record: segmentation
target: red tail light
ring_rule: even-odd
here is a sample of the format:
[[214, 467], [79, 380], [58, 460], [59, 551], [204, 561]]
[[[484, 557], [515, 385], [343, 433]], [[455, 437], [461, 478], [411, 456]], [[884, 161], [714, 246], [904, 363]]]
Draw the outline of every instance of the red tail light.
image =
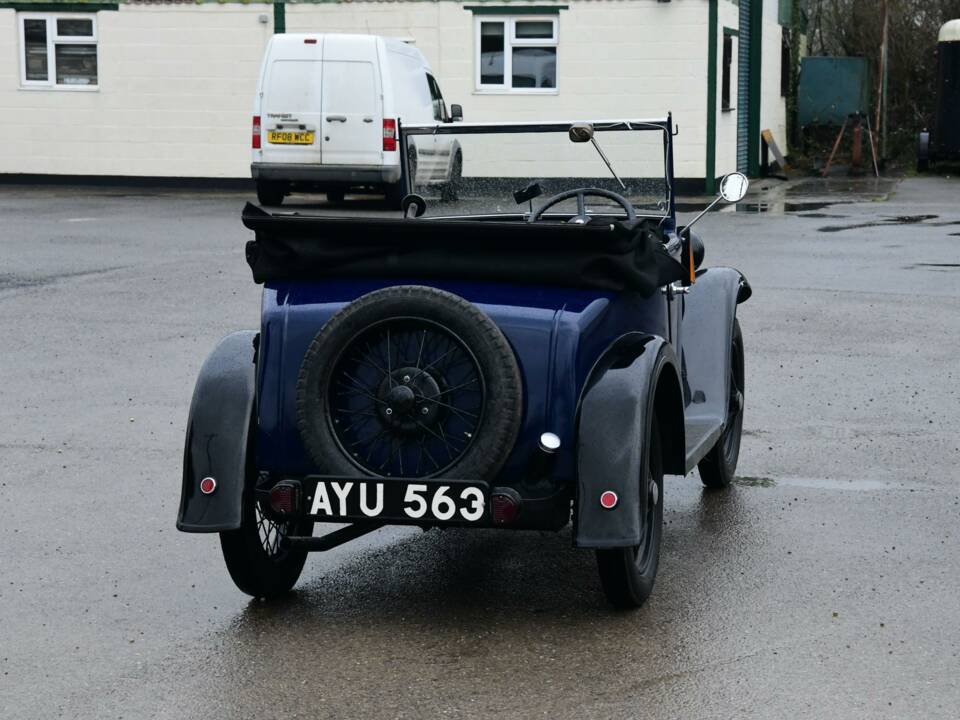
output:
[[383, 118], [383, 151], [397, 151], [397, 128], [395, 119], [387, 118]]
[[517, 492], [509, 488], [496, 488], [491, 495], [490, 503], [491, 507], [493, 524], [497, 526], [509, 525], [515, 521], [521, 510], [522, 500]]
[[287, 481], [281, 481], [270, 490], [269, 495], [269, 504], [272, 511], [278, 515], [283, 516], [287, 516], [295, 514], [299, 511], [300, 501], [300, 487], [298, 483]]
[[261, 116], [253, 116], [252, 133], [252, 149], [261, 149]]

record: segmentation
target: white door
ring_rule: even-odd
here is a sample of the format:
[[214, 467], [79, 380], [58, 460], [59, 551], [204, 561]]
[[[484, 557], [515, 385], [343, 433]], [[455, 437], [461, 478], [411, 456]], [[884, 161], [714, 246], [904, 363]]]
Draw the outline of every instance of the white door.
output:
[[377, 87], [375, 68], [373, 62], [363, 61], [332, 60], [326, 59], [323, 66], [323, 161], [325, 165], [382, 165], [383, 121], [380, 97]]
[[322, 162], [320, 141], [322, 106], [322, 63], [317, 59], [301, 58], [279, 58], [272, 60], [267, 69], [264, 83], [261, 110], [263, 161], [273, 163], [318, 163]]
[[[451, 154], [455, 136], [443, 134], [434, 135], [434, 144], [433, 148], [434, 158], [432, 179], [436, 181], [444, 181], [448, 179], [451, 161]], [[428, 74], [427, 79], [430, 91], [433, 111], [433, 118], [435, 122], [447, 122], [449, 118], [447, 108], [438, 84], [433, 76]]]

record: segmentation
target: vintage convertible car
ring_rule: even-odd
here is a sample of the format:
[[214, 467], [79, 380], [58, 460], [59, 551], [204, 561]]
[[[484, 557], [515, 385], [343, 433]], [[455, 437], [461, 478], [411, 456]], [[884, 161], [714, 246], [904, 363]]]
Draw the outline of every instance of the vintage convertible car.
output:
[[[385, 525], [561, 530], [570, 524], [573, 545], [595, 550], [603, 591], [615, 607], [640, 606], [654, 587], [663, 530], [664, 474], [685, 475], [697, 467], [705, 486], [728, 486], [737, 465], [744, 407], [744, 345], [735, 310], [752, 292], [741, 272], [725, 267], [700, 268], [704, 245], [689, 227], [677, 227], [673, 172], [673, 122], [660, 120], [406, 126], [399, 129], [402, 170], [409, 189], [402, 217], [360, 217], [272, 214], [248, 204], [242, 222], [256, 234], [245, 249], [255, 282], [263, 283], [261, 328], [223, 338], [201, 369], [188, 418], [178, 529], [189, 532], [218, 532], [228, 570], [240, 590], [260, 598], [283, 594], [297, 582], [308, 552], [329, 549]], [[458, 197], [464, 213], [417, 195], [411, 160], [439, 134], [458, 134], [465, 161]], [[724, 179], [718, 200], [739, 201], [747, 190], [747, 179], [736, 173]], [[314, 536], [314, 526], [336, 523], [336, 528]], [[545, 187], [558, 191], [540, 203]]]

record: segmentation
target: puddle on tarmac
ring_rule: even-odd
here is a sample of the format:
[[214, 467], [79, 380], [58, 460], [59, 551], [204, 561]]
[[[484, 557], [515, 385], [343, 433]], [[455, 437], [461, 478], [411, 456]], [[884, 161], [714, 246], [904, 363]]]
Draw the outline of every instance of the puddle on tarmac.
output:
[[[803, 213], [820, 211], [837, 205], [850, 204], [850, 201], [838, 201], [834, 202], [759, 202], [737, 203], [735, 212], [756, 213], [760, 214], [769, 213]], [[846, 217], [841, 215], [822, 215], [822, 217]], [[806, 215], [806, 217], [817, 217], [817, 215]]]
[[798, 487], [802, 487], [818, 489], [837, 490], [872, 491], [890, 489], [897, 487], [888, 483], [872, 480], [840, 480], [825, 478], [785, 478], [779, 480], [778, 484]]
[[911, 216], [904, 216], [886, 217], [879, 221], [842, 226], [827, 226], [819, 228], [819, 232], [832, 233], [856, 229], [860, 229], [874, 227], [887, 227], [905, 225], [915, 225], [922, 224], [929, 220], [937, 219], [940, 216], [934, 215], [915, 215]]
[[905, 266], [905, 269], [927, 269], [935, 271], [954, 270], [960, 269], [960, 263], [916, 263], [911, 265]]
[[736, 485], [747, 487], [759, 487], [768, 488], [776, 486], [776, 482], [772, 478], [766, 477], [742, 476], [738, 476], [732, 481]]
[[854, 491], [873, 491], [889, 489], [899, 489], [895, 486], [885, 482], [870, 480], [840, 480], [825, 478], [781, 478], [777, 479], [761, 476], [738, 476], [732, 481], [736, 486], [748, 487], [771, 488], [781, 486], [801, 487], [817, 489]]
[[[778, 215], [806, 213], [801, 217], [807, 217], [827, 219], [841, 219], [849, 216], [833, 214], [820, 214], [816, 212], [838, 205], [851, 204], [855, 201], [809, 202], [786, 202], [782, 201], [760, 202], [742, 202], [732, 206], [718, 207], [719, 212], [729, 212]], [[707, 207], [707, 203], [699, 202], [677, 203], [677, 212], [699, 212]]]

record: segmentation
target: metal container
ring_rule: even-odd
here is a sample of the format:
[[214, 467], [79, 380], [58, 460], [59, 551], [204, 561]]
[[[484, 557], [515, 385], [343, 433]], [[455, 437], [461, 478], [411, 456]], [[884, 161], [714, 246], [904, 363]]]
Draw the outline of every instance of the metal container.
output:
[[798, 103], [799, 122], [801, 126], [842, 126], [851, 114], [868, 113], [870, 109], [871, 85], [870, 64], [866, 58], [828, 57], [808, 57], [802, 59]]
[[960, 18], [947, 23], [941, 28], [938, 39], [939, 70], [938, 75], [938, 100], [933, 134], [926, 131], [920, 134], [918, 152], [918, 169], [922, 171], [928, 168], [930, 163], [936, 161], [953, 161], [960, 160]]

